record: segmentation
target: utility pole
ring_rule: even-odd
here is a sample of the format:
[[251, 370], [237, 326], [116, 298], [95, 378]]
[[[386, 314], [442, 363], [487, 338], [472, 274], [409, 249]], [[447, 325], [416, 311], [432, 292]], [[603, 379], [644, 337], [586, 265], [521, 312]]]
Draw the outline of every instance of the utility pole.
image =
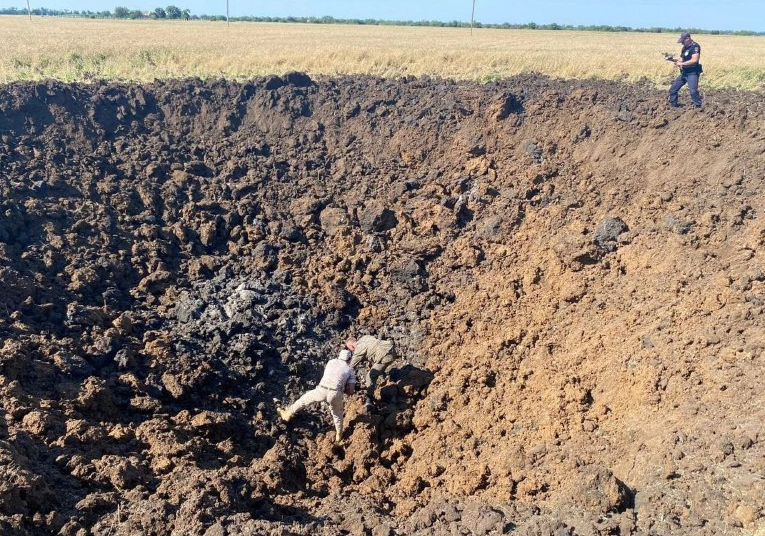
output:
[[473, 34], [474, 17], [475, 11], [475, 0], [473, 0], [472, 6], [471, 23], [471, 37]]
[[230, 27], [229, 12], [229, 0], [226, 0], [226, 12], [227, 26]]

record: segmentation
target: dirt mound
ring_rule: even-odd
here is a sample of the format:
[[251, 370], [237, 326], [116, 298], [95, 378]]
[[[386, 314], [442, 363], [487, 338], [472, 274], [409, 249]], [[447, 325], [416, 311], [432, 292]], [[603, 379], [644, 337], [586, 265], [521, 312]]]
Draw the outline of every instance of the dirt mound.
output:
[[[484, 85], [425, 79], [383, 80], [365, 77], [313, 80], [298, 73], [241, 83], [192, 80], [135, 85], [14, 84], [0, 90], [0, 534], [327, 534], [716, 534], [755, 529], [764, 523], [763, 361], [765, 292], [763, 203], [765, 108], [760, 95], [711, 91], [703, 109], [668, 110], [664, 95], [647, 86], [560, 81], [530, 76]], [[288, 429], [275, 416], [275, 401], [285, 402], [313, 385], [345, 336], [369, 331], [394, 340], [401, 355], [370, 414], [356, 396], [349, 401], [342, 445], [332, 444], [329, 420], [318, 410], [299, 415]]]

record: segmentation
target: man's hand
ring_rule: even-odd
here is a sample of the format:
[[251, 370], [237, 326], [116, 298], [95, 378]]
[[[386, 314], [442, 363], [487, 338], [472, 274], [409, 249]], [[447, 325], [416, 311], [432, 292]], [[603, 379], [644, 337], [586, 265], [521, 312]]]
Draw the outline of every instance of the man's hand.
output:
[[682, 68], [683, 64], [682, 66], [682, 61], [679, 60], [675, 61], [674, 65], [680, 68]]

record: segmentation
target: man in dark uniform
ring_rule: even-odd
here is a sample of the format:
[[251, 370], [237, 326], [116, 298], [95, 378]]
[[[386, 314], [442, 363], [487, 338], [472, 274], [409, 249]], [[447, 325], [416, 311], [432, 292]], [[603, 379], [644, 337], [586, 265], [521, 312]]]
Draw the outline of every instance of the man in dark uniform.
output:
[[680, 68], [680, 74], [674, 81], [669, 91], [669, 98], [670, 106], [674, 107], [678, 107], [678, 92], [687, 82], [692, 102], [697, 108], [701, 108], [702, 102], [701, 97], [698, 91], [698, 87], [699, 77], [702, 71], [702, 67], [700, 61], [701, 48], [699, 44], [692, 40], [689, 33], [683, 33], [679, 38], [678, 43], [682, 43], [683, 47], [680, 59], [675, 62], [675, 65]]

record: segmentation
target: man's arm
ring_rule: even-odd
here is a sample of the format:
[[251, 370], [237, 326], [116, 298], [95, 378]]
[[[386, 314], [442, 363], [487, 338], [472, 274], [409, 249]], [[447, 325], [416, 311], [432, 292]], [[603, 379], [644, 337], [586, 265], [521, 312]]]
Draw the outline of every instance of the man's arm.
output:
[[345, 394], [350, 395], [354, 394], [355, 390], [356, 384], [357, 383], [355, 374], [351, 368], [350, 373], [345, 385], [344, 390]]
[[351, 367], [355, 369], [356, 365], [358, 365], [363, 359], [367, 357], [368, 344], [360, 344], [356, 343], [354, 346], [353, 355], [350, 364]]
[[684, 61], [679, 60], [675, 63], [677, 67], [689, 66], [697, 64], [699, 61], [700, 56], [700, 52], [695, 52], [688, 61], [682, 62]]

